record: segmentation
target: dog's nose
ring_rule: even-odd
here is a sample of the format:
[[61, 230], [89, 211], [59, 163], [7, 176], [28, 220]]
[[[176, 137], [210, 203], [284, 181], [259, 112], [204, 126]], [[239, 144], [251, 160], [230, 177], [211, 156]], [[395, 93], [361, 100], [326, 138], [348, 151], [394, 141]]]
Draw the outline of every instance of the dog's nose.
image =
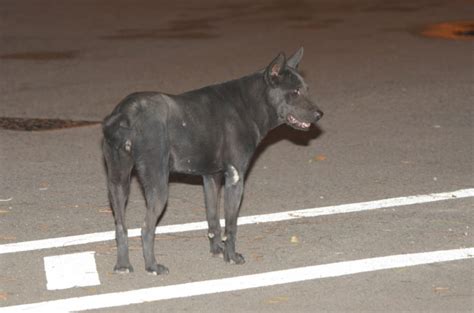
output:
[[324, 114], [322, 111], [318, 110], [314, 113], [315, 121], [317, 121], [322, 118], [322, 117]]

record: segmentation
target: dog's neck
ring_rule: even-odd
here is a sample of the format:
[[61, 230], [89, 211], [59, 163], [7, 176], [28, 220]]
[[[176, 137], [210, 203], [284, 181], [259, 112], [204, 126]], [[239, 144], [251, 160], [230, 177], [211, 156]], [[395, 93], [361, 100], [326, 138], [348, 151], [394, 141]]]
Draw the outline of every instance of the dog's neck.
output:
[[259, 141], [265, 137], [270, 130], [284, 123], [279, 120], [276, 110], [268, 101], [267, 97], [268, 87], [262, 72], [258, 72], [253, 74], [252, 74], [235, 81], [236, 83], [240, 84], [241, 88], [239, 88], [241, 101], [244, 109], [251, 113], [250, 115], [254, 121], [254, 123], [258, 129]]

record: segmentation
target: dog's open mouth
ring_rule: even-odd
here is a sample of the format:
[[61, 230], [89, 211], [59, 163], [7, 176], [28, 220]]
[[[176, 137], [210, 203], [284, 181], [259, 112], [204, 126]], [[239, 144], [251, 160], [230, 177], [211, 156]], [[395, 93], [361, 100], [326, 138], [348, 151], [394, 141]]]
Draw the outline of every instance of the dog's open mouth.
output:
[[305, 130], [309, 129], [311, 123], [304, 122], [300, 121], [292, 115], [290, 114], [287, 115], [287, 120], [289, 124], [293, 127], [298, 129]]

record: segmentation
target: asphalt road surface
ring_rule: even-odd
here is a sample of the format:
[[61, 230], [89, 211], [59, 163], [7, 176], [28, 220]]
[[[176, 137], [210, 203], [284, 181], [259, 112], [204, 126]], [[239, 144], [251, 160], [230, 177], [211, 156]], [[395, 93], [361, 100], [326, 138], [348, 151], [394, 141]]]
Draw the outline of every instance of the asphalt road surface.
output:
[[100, 148], [101, 130], [99, 125], [35, 132], [0, 129], [0, 312], [54, 312], [94, 310], [101, 312], [468, 312], [474, 311], [473, 239], [474, 155], [473, 109], [474, 91], [474, 42], [467, 31], [464, 39], [431, 38], [420, 35], [425, 26], [437, 23], [472, 20], [474, 9], [472, 1], [349, 1], [216, 1], [187, 2], [102, 0], [30, 1], [0, 1], [0, 117], [11, 117], [100, 121], [128, 92], [154, 90], [176, 93], [243, 76], [266, 66], [281, 50], [290, 55], [302, 45], [306, 52], [300, 67], [325, 118], [308, 132], [299, 132], [283, 126], [273, 131], [260, 146], [247, 178], [237, 248], [247, 259], [245, 266], [230, 265], [209, 256], [206, 236], [204, 203], [200, 178], [173, 176], [167, 210], [161, 222], [156, 242], [157, 260], [171, 269], [166, 277], [145, 274], [140, 241], [135, 232], [144, 219], [144, 203], [138, 182], [134, 179], [127, 216], [134, 273], [122, 275], [112, 273], [116, 251], [113, 239], [113, 219], [107, 199], [104, 167]]

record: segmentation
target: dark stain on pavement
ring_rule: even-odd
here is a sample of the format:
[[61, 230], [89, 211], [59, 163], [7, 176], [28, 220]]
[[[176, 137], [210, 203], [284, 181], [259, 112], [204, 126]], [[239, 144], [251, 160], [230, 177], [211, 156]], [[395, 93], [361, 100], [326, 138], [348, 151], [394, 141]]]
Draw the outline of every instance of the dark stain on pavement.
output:
[[247, 2], [237, 5], [236, 4], [230, 5], [224, 3], [217, 7], [222, 11], [221, 16], [225, 16], [226, 19], [232, 18], [254, 23], [254, 24], [263, 23], [270, 25], [286, 25], [291, 28], [319, 29], [326, 28], [343, 21], [342, 19], [337, 17], [321, 19], [317, 14], [322, 11], [332, 11], [336, 9], [340, 9], [344, 12], [344, 8], [340, 8], [336, 5], [324, 6], [316, 4], [310, 1], [300, 0], [273, 0], [275, 1]]
[[213, 19], [207, 18], [187, 19], [181, 18], [172, 21], [164, 27], [155, 29], [133, 28], [119, 29], [115, 34], [101, 37], [102, 39], [117, 40], [155, 39], [209, 39], [219, 36], [214, 31], [215, 27], [211, 23]]
[[331, 18], [333, 19], [313, 20], [306, 22], [301, 21], [291, 26], [294, 28], [305, 29], [309, 29], [314, 30], [328, 28], [337, 24], [339, 24], [343, 22], [345, 20], [337, 18]]
[[264, 17], [262, 18], [273, 19], [283, 21], [297, 22], [304, 21], [311, 21], [313, 18], [313, 14], [314, 8], [311, 3], [303, 0], [288, 1], [286, 0], [278, 0], [270, 2], [264, 4], [256, 10], [257, 15]]
[[418, 4], [410, 3], [401, 3], [398, 1], [380, 1], [382, 2], [372, 5], [370, 5], [361, 11], [368, 12], [377, 12], [375, 13], [384, 12], [389, 12], [408, 13], [417, 12], [429, 8], [437, 7], [442, 5], [442, 1], [425, 1], [425, 3], [416, 3]]
[[3, 129], [18, 131], [40, 131], [61, 129], [77, 127], [99, 124], [101, 122], [95, 121], [79, 121], [56, 119], [51, 119], [29, 118], [20, 118], [0, 117], [0, 128]]
[[223, 35], [219, 30], [218, 24], [223, 21], [227, 22], [259, 24], [272, 25], [285, 25], [292, 28], [307, 29], [312, 30], [326, 28], [343, 21], [339, 17], [321, 19], [317, 14], [322, 11], [333, 11], [345, 10], [337, 5], [331, 5], [322, 7], [310, 1], [300, 0], [276, 0], [272, 1], [246, 1], [234, 3], [219, 2], [213, 6], [205, 5], [187, 4], [174, 19], [161, 26], [148, 28], [123, 28], [116, 30], [114, 34], [105, 35], [99, 38], [107, 40], [146, 40], [169, 39], [211, 39]]
[[74, 50], [70, 50], [68, 51], [39, 51], [19, 52], [7, 54], [0, 55], [0, 59], [15, 60], [40, 61], [47, 61], [64, 60], [76, 58], [79, 52]]
[[363, 11], [368, 12], [396, 12], [405, 13], [416, 12], [424, 8], [419, 6], [414, 5], [398, 4], [376, 4], [378, 5], [371, 6], [363, 10]]

